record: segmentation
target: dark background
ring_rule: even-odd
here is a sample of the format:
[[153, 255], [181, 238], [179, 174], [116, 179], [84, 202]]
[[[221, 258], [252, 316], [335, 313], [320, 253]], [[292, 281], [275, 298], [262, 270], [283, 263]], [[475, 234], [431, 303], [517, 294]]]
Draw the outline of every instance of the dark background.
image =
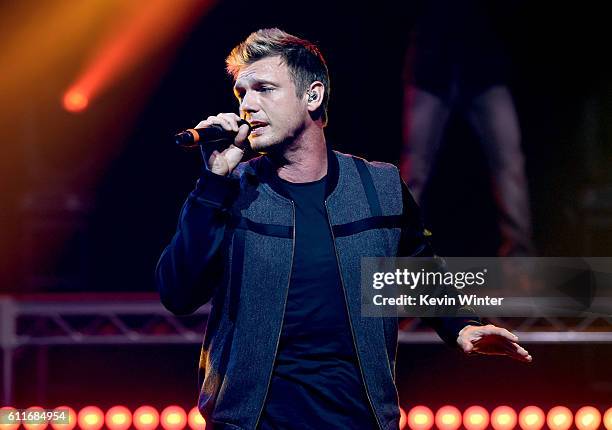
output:
[[[2, 185], [2, 287], [16, 293], [26, 290], [153, 291], [152, 274], [158, 256], [173, 233], [180, 205], [195, 183], [201, 164], [199, 154], [174, 148], [171, 137], [176, 131], [193, 126], [209, 115], [237, 110], [229, 78], [224, 71], [224, 59], [232, 47], [257, 28], [276, 26], [317, 42], [328, 60], [332, 89], [327, 137], [333, 148], [370, 159], [398, 164], [401, 146], [402, 66], [417, 3], [378, 2], [376, 7], [338, 5], [332, 2], [312, 11], [312, 6], [271, 1], [254, 4], [240, 1], [216, 3], [201, 19], [166, 63], [160, 78], [142, 105], [132, 101], [130, 91], [138, 90], [139, 80], [156, 69], [145, 63], [115, 85], [86, 111], [76, 115], [64, 112], [59, 104], [32, 103], [34, 114], [20, 116], [21, 125], [40, 118], [50, 121], [51, 130], [33, 128], [35, 145], [18, 132], [16, 142], [6, 141], [20, 150], [7, 167], [7, 179]], [[539, 256], [610, 255], [611, 229], [587, 230], [584, 212], [585, 191], [612, 183], [610, 131], [612, 81], [606, 55], [610, 32], [601, 11], [592, 6], [569, 7], [559, 4], [515, 2], [499, 23], [500, 34], [513, 60], [510, 83], [520, 120], [531, 198], [534, 233]], [[427, 194], [426, 223], [434, 233], [434, 243], [441, 256], [494, 255], [499, 239], [486, 166], [477, 139], [460, 115], [453, 116], [444, 137], [442, 153]], [[72, 193], [80, 203], [79, 209], [68, 213], [57, 208], [63, 195]], [[107, 114], [118, 106], [128, 106], [130, 119]], [[95, 151], [107, 149], [105, 163], [96, 164]], [[103, 111], [108, 122], [102, 124], [94, 122]], [[585, 244], [587, 234], [595, 235], [596, 241]], [[59, 279], [43, 282], [46, 275]]]
[[[603, 411], [609, 407], [612, 390], [612, 374], [609, 364], [612, 354], [610, 344], [567, 345], [526, 345], [535, 360], [530, 364], [520, 363], [507, 358], [465, 357], [458, 351], [442, 345], [420, 344], [404, 344], [399, 347], [396, 374], [401, 406], [406, 410], [421, 403], [435, 411], [440, 407], [450, 403], [462, 410], [473, 405], [480, 405], [491, 411], [494, 407], [506, 404], [518, 410], [529, 405], [537, 405], [545, 411], [554, 406], [563, 405], [573, 410], [585, 405], [592, 405]], [[132, 410], [146, 403], [161, 408], [174, 403], [190, 409], [195, 404], [198, 393], [196, 371], [199, 346], [176, 346], [124, 347], [52, 347], [42, 352], [44, 360], [48, 360], [48, 374], [44, 380], [36, 370], [41, 350], [32, 348], [21, 348], [14, 374], [17, 380], [14, 404], [28, 406], [34, 404], [53, 405], [66, 404], [77, 409], [93, 403], [104, 410], [121, 403]]]
[[[332, 86], [328, 138], [334, 149], [376, 160], [398, 163], [401, 146], [402, 67], [416, 3], [381, 1], [364, 5], [329, 2], [234, 1], [217, 3], [199, 22], [173, 54], [172, 61], [140, 109], [134, 102], [134, 123], [123, 133], [113, 133], [113, 124], [123, 123], [120, 114], [102, 127], [88, 127], [100, 112], [120, 103], [131, 107], [131, 99], [122, 92], [149, 71], [145, 64], [123, 80], [95, 105], [77, 116], [64, 112], [60, 106], [41, 104], [30, 94], [36, 117], [50, 118], [63, 137], [49, 143], [48, 130], [33, 127], [34, 139], [42, 144], [27, 149], [28, 139], [4, 142], [25, 150], [14, 152], [2, 185], [1, 290], [16, 295], [35, 292], [154, 291], [153, 273], [157, 258], [173, 234], [180, 205], [194, 185], [201, 165], [198, 152], [186, 152], [173, 146], [171, 135], [215, 113], [237, 111], [230, 80], [224, 73], [224, 59], [232, 47], [256, 29], [275, 26], [318, 43], [328, 61]], [[607, 62], [611, 30], [605, 14], [590, 3], [517, 2], [498, 26], [513, 59], [511, 86], [520, 119], [531, 195], [535, 240], [540, 256], [610, 255], [612, 227], [588, 227], [584, 193], [611, 184], [610, 116], [612, 112], [610, 67]], [[611, 345], [559, 345], [530, 345], [535, 360], [532, 366], [488, 358], [466, 359], [440, 345], [400, 345], [399, 386], [404, 405], [422, 403], [434, 407], [447, 403], [459, 406], [510, 404], [517, 407], [531, 403], [542, 406], [596, 404], [612, 399]], [[198, 346], [121, 347], [49, 347], [49, 391], [37, 393], [36, 358], [40, 351], [20, 349], [16, 371], [19, 405], [39, 400], [54, 403], [138, 406], [145, 403], [192, 405], [195, 399]], [[446, 134], [443, 153], [429, 191], [428, 220], [438, 252], [443, 255], [494, 255], [499, 240], [484, 159], [474, 136], [461, 117], [454, 117]], [[93, 186], [84, 189], [76, 185], [90, 174], [85, 154], [113, 143], [115, 150]], [[66, 193], [76, 197], [77, 209], [68, 210], [57, 201], [64, 202]], [[69, 157], [59, 156], [62, 145], [80, 147]], [[33, 118], [18, 111], [16, 129]], [[41, 167], [32, 168], [32, 150]]]

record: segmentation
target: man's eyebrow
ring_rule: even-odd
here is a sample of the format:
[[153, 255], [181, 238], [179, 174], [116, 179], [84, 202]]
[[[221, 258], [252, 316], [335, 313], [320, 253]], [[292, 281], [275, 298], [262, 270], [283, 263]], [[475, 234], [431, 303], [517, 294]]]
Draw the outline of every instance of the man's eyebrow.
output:
[[[252, 86], [261, 85], [272, 85], [276, 86], [277, 84], [276, 82], [265, 79], [258, 79], [254, 78], [256, 79], [249, 79], [248, 81], [250, 82]], [[236, 92], [239, 90], [244, 88], [245, 87], [238, 82], [240, 81], [236, 81], [233, 88], [234, 92]]]
[[277, 83], [276, 82], [264, 79], [257, 79], [253, 82], [256, 84], [264, 84], [277, 85]]

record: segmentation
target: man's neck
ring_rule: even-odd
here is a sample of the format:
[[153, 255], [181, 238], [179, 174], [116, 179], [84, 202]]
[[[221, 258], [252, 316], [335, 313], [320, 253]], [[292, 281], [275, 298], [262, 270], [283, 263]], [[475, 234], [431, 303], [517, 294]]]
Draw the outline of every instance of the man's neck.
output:
[[305, 132], [295, 141], [290, 145], [288, 145], [278, 157], [273, 155], [270, 157], [276, 168], [277, 173], [280, 178], [287, 181], [295, 183], [303, 183], [316, 181], [324, 177], [327, 173], [328, 160], [327, 159], [327, 147], [323, 130], [318, 127], [309, 132]]

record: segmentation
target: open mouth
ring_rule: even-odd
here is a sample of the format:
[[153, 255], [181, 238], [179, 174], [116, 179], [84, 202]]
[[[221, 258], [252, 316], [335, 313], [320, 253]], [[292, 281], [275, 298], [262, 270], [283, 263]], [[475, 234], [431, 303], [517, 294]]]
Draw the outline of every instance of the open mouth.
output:
[[251, 135], [257, 135], [262, 133], [264, 128], [268, 126], [268, 124], [263, 122], [251, 122]]

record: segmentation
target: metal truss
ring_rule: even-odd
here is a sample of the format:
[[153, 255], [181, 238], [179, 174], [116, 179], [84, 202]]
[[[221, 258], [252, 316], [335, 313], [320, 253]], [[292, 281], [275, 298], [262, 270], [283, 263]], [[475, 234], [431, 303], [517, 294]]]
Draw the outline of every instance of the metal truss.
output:
[[[612, 318], [593, 315], [588, 315], [578, 318], [543, 317], [539, 318], [505, 317], [487, 318], [482, 322], [506, 328], [517, 334], [522, 343], [605, 343], [612, 342]], [[437, 343], [441, 341], [434, 332], [430, 329], [419, 318], [411, 318], [403, 321], [400, 325], [399, 343]]]
[[120, 296], [105, 298], [80, 298], [72, 294], [62, 301], [55, 296], [44, 300], [26, 301], [11, 299], [0, 299], [0, 309], [2, 309], [2, 344], [17, 347], [29, 345], [60, 345], [149, 344], [188, 344], [201, 342], [206, 320], [210, 308], [207, 304], [191, 315], [178, 317], [170, 313], [161, 305], [157, 296], [149, 295], [126, 299]]
[[[176, 316], [167, 311], [160, 303], [157, 294], [124, 295], [120, 294], [94, 295], [60, 294], [18, 298], [0, 297], [0, 344], [3, 354], [3, 404], [10, 404], [12, 391], [13, 352], [18, 348], [27, 346], [83, 345], [152, 344], [199, 344], [202, 340], [206, 320], [211, 307], [207, 304], [189, 316]], [[522, 343], [547, 343], [612, 342], [612, 318], [586, 316], [581, 318], [489, 318], [487, 322], [510, 329], [519, 335]], [[405, 318], [400, 325], [399, 342], [404, 343], [436, 343], [441, 342], [437, 335], [418, 318]]]

